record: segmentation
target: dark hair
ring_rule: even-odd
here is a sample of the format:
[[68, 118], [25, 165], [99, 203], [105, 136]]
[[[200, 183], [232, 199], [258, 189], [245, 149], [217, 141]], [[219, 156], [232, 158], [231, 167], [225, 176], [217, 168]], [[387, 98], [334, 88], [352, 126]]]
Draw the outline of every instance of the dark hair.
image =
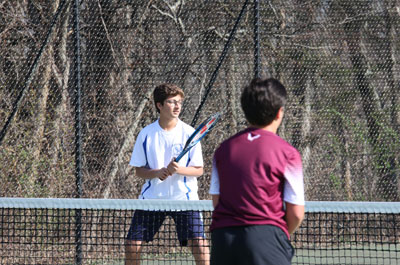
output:
[[157, 103], [161, 103], [163, 105], [164, 102], [167, 98], [179, 95], [183, 98], [184, 98], [184, 93], [182, 89], [175, 85], [171, 84], [162, 84], [154, 88], [153, 94], [154, 102], [156, 109], [158, 113], [160, 112], [157, 106]]
[[260, 126], [265, 126], [271, 123], [276, 117], [280, 108], [284, 106], [286, 102], [286, 98], [287, 94], [285, 87], [277, 80], [272, 78], [264, 79], [254, 78], [248, 86], [245, 87], [242, 93], [241, 98], [241, 105], [247, 120], [250, 124]]

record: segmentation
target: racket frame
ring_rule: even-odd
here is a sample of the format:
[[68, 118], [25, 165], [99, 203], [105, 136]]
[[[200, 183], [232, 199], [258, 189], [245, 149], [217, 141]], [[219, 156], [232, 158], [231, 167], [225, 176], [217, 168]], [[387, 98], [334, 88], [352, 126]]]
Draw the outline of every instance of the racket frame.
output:
[[219, 112], [214, 114], [201, 123], [188, 139], [186, 142], [184, 147], [180, 154], [175, 158], [175, 162], [179, 162], [179, 161], [188, 151], [205, 137], [211, 129], [215, 126], [221, 115]]

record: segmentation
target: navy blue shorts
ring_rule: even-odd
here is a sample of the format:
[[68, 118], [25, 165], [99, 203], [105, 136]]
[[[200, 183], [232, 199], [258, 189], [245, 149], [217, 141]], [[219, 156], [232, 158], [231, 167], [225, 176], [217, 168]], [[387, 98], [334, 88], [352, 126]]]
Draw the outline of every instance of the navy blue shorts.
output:
[[279, 227], [271, 225], [254, 225], [252, 226], [243, 226], [222, 228], [213, 230], [211, 234], [212, 245], [211, 250], [211, 265], [219, 265], [223, 264], [236, 265], [290, 265], [294, 254], [294, 250], [286, 234]]
[[153, 240], [154, 236], [158, 231], [167, 216], [170, 216], [174, 220], [179, 241], [182, 246], [186, 246], [189, 239], [201, 238], [205, 238], [203, 222], [201, 213], [197, 211], [150, 211], [136, 210], [132, 219], [132, 222], [127, 236], [127, 240], [144, 241], [148, 242]]

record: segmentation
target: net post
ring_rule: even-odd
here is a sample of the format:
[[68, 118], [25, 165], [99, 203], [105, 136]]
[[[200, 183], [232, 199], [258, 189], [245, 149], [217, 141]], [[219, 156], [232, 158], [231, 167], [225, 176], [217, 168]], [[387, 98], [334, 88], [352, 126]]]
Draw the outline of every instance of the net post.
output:
[[[82, 141], [81, 122], [81, 76], [81, 62], [80, 39], [80, 25], [79, 23], [80, 19], [79, 0], [75, 0], [74, 3], [73, 13], [74, 21], [74, 55], [75, 59], [74, 68], [75, 74], [74, 78], [75, 114], [75, 165], [76, 187], [76, 197], [81, 199], [82, 193], [82, 160], [81, 145]], [[82, 265], [82, 240], [81, 235], [82, 223], [81, 225], [82, 210], [77, 208], [75, 213], [76, 221], [75, 237], [76, 249], [76, 265]]]

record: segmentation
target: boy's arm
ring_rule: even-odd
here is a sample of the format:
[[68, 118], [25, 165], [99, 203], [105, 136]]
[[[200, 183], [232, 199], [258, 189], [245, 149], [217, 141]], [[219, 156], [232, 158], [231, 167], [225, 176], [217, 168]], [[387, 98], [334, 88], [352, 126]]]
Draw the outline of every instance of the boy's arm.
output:
[[176, 162], [173, 160], [172, 160], [167, 167], [168, 170], [170, 174], [171, 175], [176, 173], [177, 174], [188, 176], [193, 176], [198, 177], [202, 175], [203, 173], [203, 167], [201, 166], [193, 166], [185, 167], [181, 166]]
[[211, 194], [213, 207], [215, 209], [219, 201], [219, 194]]
[[213, 160], [212, 165], [211, 179], [210, 186], [209, 194], [210, 193], [212, 198], [213, 208], [215, 209], [219, 201], [220, 194], [219, 196], [220, 191], [219, 178], [218, 172], [216, 166], [216, 161], [214, 156]]
[[290, 234], [294, 233], [296, 229], [300, 226], [304, 218], [304, 206], [305, 202], [304, 193], [304, 180], [301, 157], [300, 153], [295, 149], [292, 150], [294, 151], [288, 154], [288, 162], [285, 169], [284, 174], [285, 178], [284, 189], [284, 201], [286, 205], [286, 210], [285, 219], [288, 226], [289, 235]]
[[286, 213], [285, 218], [288, 228], [289, 234], [293, 234], [301, 224], [304, 218], [304, 209], [305, 209], [304, 205], [298, 205], [285, 202], [286, 204]]
[[141, 178], [146, 179], [158, 178], [162, 180], [168, 177], [169, 173], [168, 169], [167, 168], [155, 169], [151, 169], [143, 167], [135, 167], [136, 175], [137, 176]]
[[203, 167], [194, 166], [190, 166], [188, 167], [180, 167], [177, 171], [176, 173], [181, 175], [192, 176], [198, 177], [202, 175], [203, 175], [204, 169], [203, 171]]

